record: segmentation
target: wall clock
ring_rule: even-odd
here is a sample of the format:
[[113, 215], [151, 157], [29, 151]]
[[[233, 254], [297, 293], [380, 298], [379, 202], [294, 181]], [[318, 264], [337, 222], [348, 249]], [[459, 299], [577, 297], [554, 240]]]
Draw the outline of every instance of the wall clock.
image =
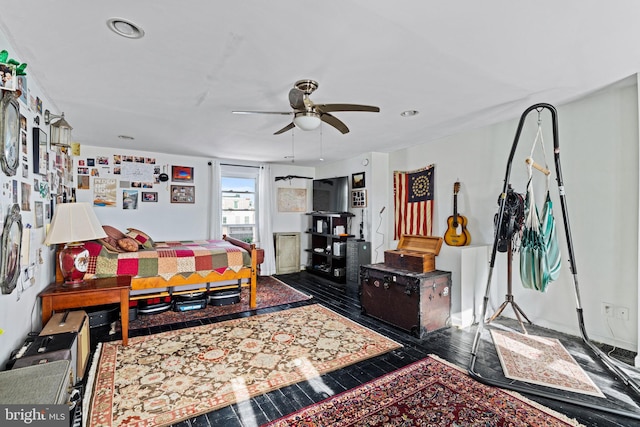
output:
[[20, 127], [19, 120], [19, 107], [18, 102], [12, 92], [6, 92], [0, 101], [0, 136], [1, 140], [0, 153], [0, 166], [5, 174], [9, 176], [15, 175], [19, 162]]

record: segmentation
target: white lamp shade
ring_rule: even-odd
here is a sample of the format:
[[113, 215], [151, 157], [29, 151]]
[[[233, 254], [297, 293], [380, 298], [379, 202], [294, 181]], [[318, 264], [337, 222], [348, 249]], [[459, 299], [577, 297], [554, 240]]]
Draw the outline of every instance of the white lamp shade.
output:
[[92, 207], [89, 203], [64, 203], [56, 205], [54, 216], [44, 243], [48, 245], [53, 244], [79, 242], [107, 237], [105, 232], [95, 214]]
[[312, 112], [299, 112], [295, 114], [293, 121], [296, 126], [303, 130], [308, 131], [316, 129], [321, 124], [321, 120], [319, 114]]

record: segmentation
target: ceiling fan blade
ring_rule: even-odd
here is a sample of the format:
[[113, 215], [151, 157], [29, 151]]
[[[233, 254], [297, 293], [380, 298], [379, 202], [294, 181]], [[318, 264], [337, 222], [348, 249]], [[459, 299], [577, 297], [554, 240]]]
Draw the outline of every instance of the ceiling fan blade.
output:
[[326, 123], [334, 127], [335, 128], [343, 134], [345, 134], [349, 132], [349, 130], [347, 126], [341, 121], [334, 116], [330, 114], [326, 113], [324, 113], [320, 115], [321, 120]]
[[315, 107], [317, 111], [324, 113], [340, 111], [356, 111], [375, 112], [379, 112], [380, 108], [376, 106], [361, 105], [355, 104], [316, 104]]
[[282, 134], [283, 133], [294, 128], [295, 126], [295, 124], [293, 122], [283, 128], [275, 132], [274, 135]]
[[290, 115], [294, 113], [290, 112], [281, 112], [261, 111], [232, 111], [233, 114], [262, 114], [283, 115]]
[[305, 93], [301, 90], [295, 87], [290, 90], [289, 95], [289, 99], [291, 107], [296, 110], [305, 110], [306, 105], [305, 104]]

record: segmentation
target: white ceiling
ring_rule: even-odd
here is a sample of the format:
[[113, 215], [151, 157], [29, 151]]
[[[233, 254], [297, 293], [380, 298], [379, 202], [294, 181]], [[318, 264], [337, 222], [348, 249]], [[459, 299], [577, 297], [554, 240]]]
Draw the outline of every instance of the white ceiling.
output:
[[[317, 165], [321, 156], [328, 162], [370, 151], [388, 152], [517, 116], [534, 102], [564, 103], [636, 73], [640, 68], [640, 2], [633, 0], [535, 0], [385, 1], [381, 0], [303, 1], [120, 0], [98, 1], [73, 0], [0, 2], [0, 28], [12, 45], [8, 55], [28, 64], [27, 75], [35, 79], [53, 105], [43, 105], [57, 115], [62, 111], [73, 128], [73, 138], [81, 144], [219, 158], [287, 163], [293, 151], [296, 165]], [[296, 80], [316, 79], [320, 86], [310, 97], [316, 103], [354, 103], [380, 106], [380, 113], [358, 112], [333, 113], [352, 130], [345, 136], [326, 124], [314, 131], [293, 130], [277, 136], [272, 134], [290, 122], [290, 116], [232, 114], [231, 110], [290, 111], [288, 92]], [[141, 26], [147, 34], [140, 40], [119, 37], [107, 28], [106, 20], [113, 17], [126, 18]], [[419, 110], [417, 117], [403, 118], [399, 113], [409, 109]], [[132, 135], [133, 141], [118, 139], [118, 135]]]

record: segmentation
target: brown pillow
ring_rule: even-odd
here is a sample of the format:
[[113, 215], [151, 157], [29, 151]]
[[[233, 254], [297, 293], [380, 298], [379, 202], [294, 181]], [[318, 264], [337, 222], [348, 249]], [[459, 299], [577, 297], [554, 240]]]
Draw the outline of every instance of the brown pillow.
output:
[[119, 248], [117, 239], [107, 236], [106, 238], [98, 239], [99, 242], [108, 250], [112, 252], [123, 252], [123, 249]]
[[111, 226], [105, 225], [101, 226], [109, 238], [115, 239], [115, 241], [126, 237], [126, 235], [121, 231]]
[[128, 252], [137, 252], [139, 248], [139, 245], [137, 241], [131, 238], [127, 237], [120, 239], [117, 242], [118, 246], [124, 250]]

